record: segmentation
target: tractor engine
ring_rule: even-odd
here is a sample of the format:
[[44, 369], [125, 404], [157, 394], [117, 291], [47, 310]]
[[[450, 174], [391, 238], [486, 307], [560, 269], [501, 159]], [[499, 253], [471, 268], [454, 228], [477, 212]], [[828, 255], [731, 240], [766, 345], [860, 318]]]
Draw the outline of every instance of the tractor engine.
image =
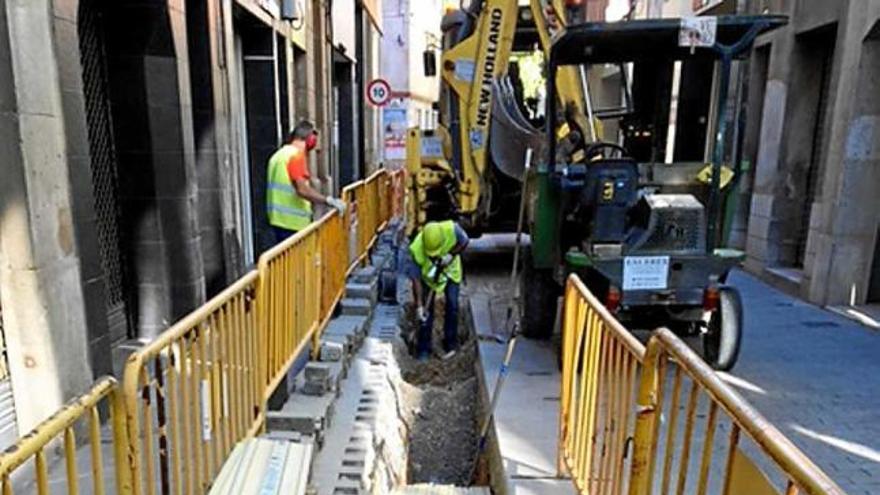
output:
[[705, 207], [691, 194], [649, 194], [641, 198], [629, 214], [630, 228], [627, 238], [627, 252], [642, 254], [704, 254], [706, 244], [706, 234]]

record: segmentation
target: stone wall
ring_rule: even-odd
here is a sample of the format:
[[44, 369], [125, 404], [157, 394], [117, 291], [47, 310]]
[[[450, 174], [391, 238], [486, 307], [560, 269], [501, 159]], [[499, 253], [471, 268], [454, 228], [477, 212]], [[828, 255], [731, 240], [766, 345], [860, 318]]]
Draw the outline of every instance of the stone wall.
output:
[[[880, 294], [869, 295], [869, 287], [878, 277], [872, 273], [880, 213], [874, 196], [867, 192], [880, 187], [876, 171], [877, 113], [875, 97], [878, 85], [877, 23], [880, 18], [880, 1], [850, 2], [823, 2], [815, 0], [801, 0], [780, 6], [791, 18], [790, 25], [759, 39], [757, 49], [769, 53], [768, 69], [764, 80], [753, 74], [753, 79], [766, 90], [750, 94], [749, 108], [761, 108], [761, 115], [750, 114], [746, 135], [758, 136], [758, 140], [746, 143], [746, 153], [753, 152], [757, 158], [747, 238], [748, 269], [816, 303], [821, 304], [862, 303], [880, 298]], [[831, 50], [824, 108], [820, 110], [818, 96], [822, 90], [822, 51]], [[811, 166], [815, 169], [812, 181], [808, 176]], [[798, 245], [806, 239], [805, 249]]]

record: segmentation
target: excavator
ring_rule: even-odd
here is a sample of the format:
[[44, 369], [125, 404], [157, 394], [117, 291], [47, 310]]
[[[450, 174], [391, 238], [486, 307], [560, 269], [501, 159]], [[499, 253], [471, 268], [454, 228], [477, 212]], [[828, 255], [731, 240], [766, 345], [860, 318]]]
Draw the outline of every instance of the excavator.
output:
[[[564, 279], [575, 272], [610, 311], [631, 328], [667, 327], [684, 336], [698, 338], [706, 361], [720, 371], [732, 368], [739, 354], [743, 311], [738, 291], [726, 283], [729, 272], [743, 260], [743, 253], [723, 247], [724, 204], [743, 172], [729, 163], [737, 158], [725, 150], [730, 71], [736, 61], [747, 57], [756, 36], [787, 22], [780, 16], [725, 16], [693, 20], [662, 19], [586, 22], [583, 0], [531, 0], [528, 7], [519, 7], [517, 0], [475, 0], [443, 17], [439, 125], [436, 130], [410, 129], [407, 140], [409, 232], [430, 220], [454, 218], [473, 235], [526, 229], [532, 239], [520, 273], [520, 328], [527, 338], [551, 338]], [[711, 159], [680, 161], [664, 159], [673, 72], [684, 64], [708, 67], [716, 87], [704, 100], [702, 141], [690, 147], [704, 146]], [[542, 54], [545, 79], [544, 116], [526, 118], [512, 54], [536, 49]], [[521, 205], [525, 222], [518, 222]]]
[[[516, 101], [514, 83], [508, 75], [511, 54], [516, 48], [526, 52], [539, 43], [545, 54], [553, 31], [559, 30], [559, 19], [554, 12], [563, 12], [563, 1], [546, 2], [535, 0], [527, 7], [519, 8], [517, 0], [473, 0], [468, 7], [449, 12], [442, 20], [443, 41], [441, 67], [442, 84], [439, 105], [440, 127], [424, 136], [417, 130], [412, 130], [407, 152], [411, 183], [419, 191], [411, 203], [412, 227], [432, 218], [454, 215], [473, 233], [510, 228], [515, 208], [504, 208], [502, 198], [519, 194], [525, 148], [532, 147], [535, 153], [543, 146], [544, 136], [521, 114], [521, 101]], [[565, 104], [583, 125], [586, 114], [574, 72], [568, 69], [560, 80], [559, 93]]]

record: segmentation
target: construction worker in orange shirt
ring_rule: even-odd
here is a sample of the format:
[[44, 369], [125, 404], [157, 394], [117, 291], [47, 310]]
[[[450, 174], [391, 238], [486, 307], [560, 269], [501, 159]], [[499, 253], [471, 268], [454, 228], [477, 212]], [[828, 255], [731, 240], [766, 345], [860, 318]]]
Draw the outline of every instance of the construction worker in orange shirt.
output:
[[321, 194], [311, 186], [308, 162], [308, 153], [318, 145], [318, 132], [310, 121], [304, 120], [299, 122], [289, 135], [286, 143], [272, 155], [268, 162], [266, 203], [269, 222], [275, 235], [276, 242], [280, 242], [304, 229], [312, 222], [313, 204], [323, 204], [336, 209], [340, 215], [344, 213], [346, 205], [341, 199]]

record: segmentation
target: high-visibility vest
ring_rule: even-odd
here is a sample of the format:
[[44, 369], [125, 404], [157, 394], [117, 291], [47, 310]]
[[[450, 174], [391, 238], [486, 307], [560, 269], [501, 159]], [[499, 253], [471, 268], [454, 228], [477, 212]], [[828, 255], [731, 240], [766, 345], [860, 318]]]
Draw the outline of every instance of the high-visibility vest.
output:
[[299, 231], [305, 229], [312, 221], [312, 207], [311, 202], [299, 196], [289, 177], [287, 165], [291, 158], [305, 151], [290, 144], [283, 146], [273, 154], [269, 161], [267, 176], [267, 192], [266, 200], [269, 223], [273, 226], [293, 231]]
[[[462, 266], [460, 256], [456, 255], [453, 260], [436, 279], [429, 276], [434, 264], [425, 252], [423, 236], [423, 232], [419, 232], [409, 247], [412, 258], [419, 265], [424, 282], [434, 291], [443, 291], [448, 281], [458, 284], [462, 282]], [[437, 258], [442, 257], [449, 253], [457, 244], [457, 239], [455, 231], [455, 222], [449, 221], [440, 222], [443, 235], [442, 247]]]

